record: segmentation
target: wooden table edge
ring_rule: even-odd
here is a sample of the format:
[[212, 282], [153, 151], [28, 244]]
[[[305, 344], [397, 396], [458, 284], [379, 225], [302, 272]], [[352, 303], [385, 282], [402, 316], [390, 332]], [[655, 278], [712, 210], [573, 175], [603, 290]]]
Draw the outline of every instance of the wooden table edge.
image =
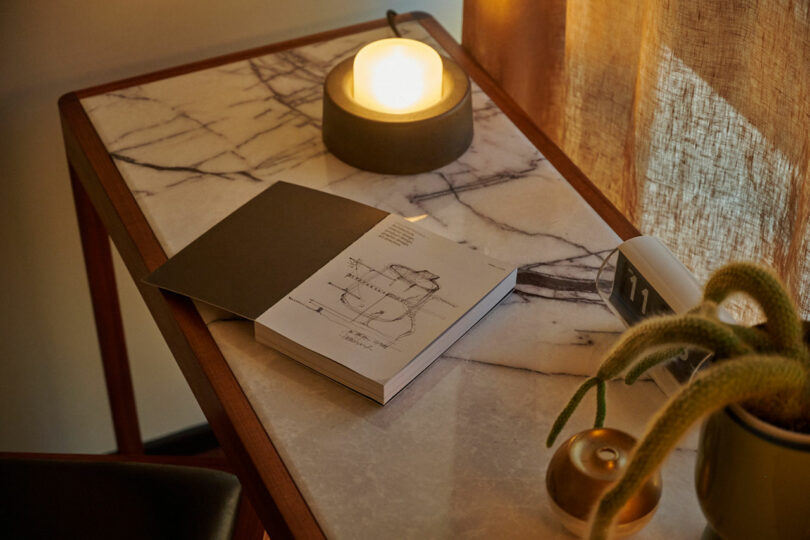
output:
[[[167, 257], [79, 101], [83, 98], [274, 52], [378, 28], [387, 24], [385, 18], [331, 31], [222, 56], [68, 93], [59, 100], [68, 164], [76, 175], [116, 246], [216, 435], [261, 517], [268, 532], [274, 537], [324, 538], [324, 534], [265, 430], [191, 301], [184, 297], [160, 291], [141, 283], [142, 278], [162, 264]], [[419, 19], [423, 14], [405, 14], [400, 20]]]
[[68, 161], [110, 235], [223, 449], [226, 453], [268, 532], [275, 537], [324, 538], [323, 533], [283, 462], [190, 299], [164, 292], [142, 283], [141, 279], [165, 261], [166, 256], [148, 225], [141, 211], [75, 95], [68, 95], [59, 102]]
[[[324, 538], [322, 530], [191, 300], [144, 285], [140, 280], [166, 260], [166, 255], [80, 103], [79, 99], [275, 52], [378, 28], [388, 24], [384, 18], [372, 21], [179, 66], [68, 93], [60, 98], [59, 105], [68, 163], [75, 172], [119, 252], [193, 392], [271, 537]], [[432, 16], [421, 12], [398, 15], [397, 22], [417, 20], [463, 68], [622, 239], [638, 235], [638, 231], [498, 86], [496, 82], [478, 65]]]

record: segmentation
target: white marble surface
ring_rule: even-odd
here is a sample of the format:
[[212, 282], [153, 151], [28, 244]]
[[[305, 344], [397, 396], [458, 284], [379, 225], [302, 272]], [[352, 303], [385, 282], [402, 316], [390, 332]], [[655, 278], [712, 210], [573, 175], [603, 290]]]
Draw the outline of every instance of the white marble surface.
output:
[[[600, 302], [592, 283], [600, 261], [620, 240], [478, 87], [474, 85], [475, 140], [463, 157], [439, 170], [415, 176], [385, 176], [356, 170], [336, 159], [322, 145], [320, 130], [322, 80], [330, 68], [371, 40], [391, 36], [384, 28], [85, 99], [81, 101], [167, 254], [173, 254], [274, 181], [281, 179], [340, 194], [408, 217], [422, 216], [421, 226], [520, 267], [517, 290], [384, 408], [254, 342], [250, 323], [199, 305], [218, 345], [327, 535], [335, 538], [426, 537], [566, 537], [548, 507], [543, 474], [551, 452], [543, 446], [551, 421], [586, 374], [591, 374], [622, 326]], [[703, 525], [692, 486], [694, 451], [689, 443], [673, 455], [665, 469], [665, 488], [661, 511], [639, 537], [697, 538]], [[609, 386], [608, 425], [639, 435], [647, 418], [663, 403], [663, 395], [650, 381], [642, 381], [630, 388], [617, 381]], [[589, 426], [594, 404], [587, 400], [562, 437]], [[437, 46], [418, 23], [402, 24], [403, 33]]]

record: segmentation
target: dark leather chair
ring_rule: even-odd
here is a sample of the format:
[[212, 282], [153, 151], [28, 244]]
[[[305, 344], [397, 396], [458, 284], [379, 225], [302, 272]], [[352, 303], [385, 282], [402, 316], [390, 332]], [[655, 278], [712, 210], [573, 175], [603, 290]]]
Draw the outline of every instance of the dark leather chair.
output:
[[24, 454], [0, 454], [0, 537], [19, 539], [59, 538], [94, 539], [181, 539], [224, 540], [240, 537], [256, 537], [255, 532], [240, 535], [237, 530], [237, 514], [240, 510], [241, 485], [235, 476], [222, 470], [221, 460], [146, 456], [103, 456]]

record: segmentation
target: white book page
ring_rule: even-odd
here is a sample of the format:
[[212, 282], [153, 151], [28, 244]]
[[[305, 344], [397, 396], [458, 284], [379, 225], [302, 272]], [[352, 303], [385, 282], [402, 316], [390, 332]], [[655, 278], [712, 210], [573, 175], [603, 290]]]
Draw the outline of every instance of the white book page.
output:
[[375, 381], [386, 382], [514, 270], [507, 265], [412, 224], [400, 216], [389, 215], [321, 269], [259, 317], [256, 322]]

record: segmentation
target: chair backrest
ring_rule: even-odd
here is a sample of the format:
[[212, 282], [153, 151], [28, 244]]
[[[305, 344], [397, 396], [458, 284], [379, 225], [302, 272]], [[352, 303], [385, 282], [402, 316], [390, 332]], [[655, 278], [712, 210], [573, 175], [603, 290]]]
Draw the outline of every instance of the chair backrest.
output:
[[806, 126], [810, 111], [810, 10], [805, 3], [753, 0], [742, 6], [718, 0], [654, 2], [567, 0], [464, 0], [463, 45], [579, 167], [643, 233], [660, 237], [702, 280], [713, 269], [730, 260], [751, 259], [772, 263], [799, 297], [804, 317], [810, 317], [810, 137]]
[[229, 540], [234, 530], [241, 489], [238, 479], [230, 473], [205, 468], [103, 459], [108, 456], [69, 456], [49, 458], [0, 455], [0, 537], [6, 538], [161, 539], [188, 539]]

